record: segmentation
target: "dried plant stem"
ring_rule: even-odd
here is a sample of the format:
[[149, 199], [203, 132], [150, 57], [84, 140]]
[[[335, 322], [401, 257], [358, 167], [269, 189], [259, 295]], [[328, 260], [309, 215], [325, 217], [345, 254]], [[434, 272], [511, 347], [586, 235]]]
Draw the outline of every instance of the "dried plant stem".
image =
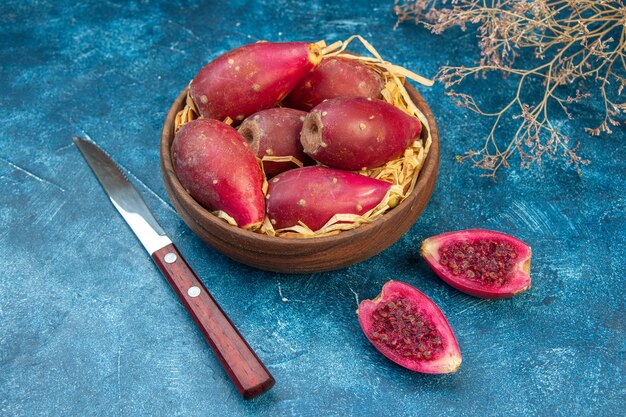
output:
[[[400, 21], [414, 20], [438, 35], [455, 25], [465, 30], [468, 25], [476, 25], [481, 53], [476, 66], [442, 66], [436, 78], [448, 89], [447, 94], [459, 104], [482, 116], [493, 118], [493, 124], [482, 147], [457, 157], [459, 161], [471, 160], [474, 166], [484, 169], [487, 175], [494, 176], [501, 167], [509, 167], [508, 161], [515, 153], [520, 156], [522, 167], [528, 168], [534, 163], [541, 164], [542, 157], [561, 158], [581, 172], [581, 166], [589, 162], [577, 155], [578, 145], [573, 145], [560, 126], [560, 118], [573, 119], [568, 106], [593, 96], [604, 104], [598, 127], [584, 128], [589, 135], [611, 134], [614, 127], [623, 127], [626, 103], [620, 99], [626, 80], [626, 9], [622, 1], [584, 0], [542, 0], [526, 1], [504, 0], [453, 0], [448, 8], [445, 0], [417, 0], [400, 2], [396, 0], [396, 11]], [[486, 111], [480, 108], [471, 95], [452, 90], [468, 80], [486, 76], [487, 72], [498, 72], [517, 81], [514, 97], [496, 111]], [[497, 129], [505, 120], [505, 115], [519, 121], [514, 136], [503, 139], [497, 135]], [[529, 101], [527, 91], [538, 79], [543, 87], [543, 93]], [[552, 114], [555, 103], [563, 114]], [[590, 83], [593, 88], [581, 92]], [[561, 95], [563, 90], [569, 91], [568, 96]]]

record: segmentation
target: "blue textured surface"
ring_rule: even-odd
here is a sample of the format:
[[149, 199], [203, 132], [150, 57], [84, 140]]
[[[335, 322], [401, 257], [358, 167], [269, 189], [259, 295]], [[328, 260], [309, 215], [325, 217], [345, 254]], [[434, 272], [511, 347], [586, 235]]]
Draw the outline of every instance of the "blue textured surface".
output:
[[[438, 119], [442, 140], [440, 177], [432, 200], [414, 227], [397, 243], [373, 259], [332, 273], [292, 276], [263, 272], [235, 263], [203, 244], [182, 222], [171, 207], [160, 177], [158, 147], [161, 126], [171, 102], [204, 63], [232, 48], [258, 40], [341, 40], [356, 32], [368, 38], [389, 60], [429, 77], [442, 64], [469, 61], [476, 51], [474, 36], [454, 31], [439, 37], [409, 23], [393, 30], [392, 2], [268, 1], [219, 2], [70, 2], [38, 3], [3, 0], [0, 9], [0, 267], [0, 416], [68, 415], [171, 416], [302, 415], [531, 415], [594, 416], [623, 414], [625, 406], [624, 355], [625, 199], [624, 129], [609, 137], [593, 138], [574, 133], [582, 141], [581, 152], [593, 161], [581, 177], [550, 161], [537, 170], [503, 172], [495, 183], [468, 166], [455, 164], [453, 156], [478, 143], [488, 125], [444, 98], [441, 86], [420, 89]], [[178, 247], [275, 376], [277, 384], [268, 394], [249, 402], [242, 401], [156, 267], [109, 202], [69, 137], [74, 133], [87, 133], [124, 167]], [[357, 299], [372, 298], [390, 277], [417, 286], [440, 305], [455, 331], [465, 360], [458, 374], [445, 376], [418, 375], [392, 364], [373, 349], [362, 334], [355, 314]], [[417, 254], [421, 239], [437, 233], [472, 227], [493, 228], [518, 236], [533, 246], [533, 289], [515, 298], [491, 302], [463, 295], [437, 279]]]

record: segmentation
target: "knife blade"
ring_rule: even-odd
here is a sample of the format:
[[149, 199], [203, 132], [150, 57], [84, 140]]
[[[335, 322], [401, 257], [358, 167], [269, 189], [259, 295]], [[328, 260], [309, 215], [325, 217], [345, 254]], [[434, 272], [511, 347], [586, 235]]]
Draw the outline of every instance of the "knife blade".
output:
[[196, 324], [241, 395], [246, 399], [254, 398], [274, 386], [275, 380], [252, 349], [245, 340], [190, 267], [156, 220], [139, 192], [113, 160], [93, 142], [74, 135], [73, 140], [115, 207], [125, 220], [154, 261]]

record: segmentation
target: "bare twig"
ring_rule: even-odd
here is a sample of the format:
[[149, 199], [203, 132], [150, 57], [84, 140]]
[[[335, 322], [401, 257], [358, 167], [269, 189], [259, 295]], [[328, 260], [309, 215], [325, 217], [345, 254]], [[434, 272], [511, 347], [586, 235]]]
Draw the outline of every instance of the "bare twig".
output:
[[[409, 20], [423, 25], [434, 33], [439, 35], [449, 28], [474, 26], [478, 32], [481, 55], [474, 67], [442, 66], [437, 77], [457, 104], [494, 121], [482, 147], [477, 150], [470, 150], [456, 158], [460, 161], [470, 160], [475, 166], [486, 170], [485, 175], [494, 176], [500, 167], [509, 167], [507, 160], [515, 154], [519, 155], [522, 167], [528, 168], [534, 163], [540, 164], [544, 156], [554, 159], [561, 157], [580, 173], [581, 166], [590, 162], [577, 155], [578, 144], [573, 144], [557, 122], [558, 116], [551, 113], [555, 109], [568, 119], [573, 118], [568, 106], [594, 96], [604, 104], [599, 126], [584, 128], [589, 135], [611, 134], [616, 127], [623, 129], [625, 124], [626, 106], [622, 93], [626, 83], [626, 8], [623, 1], [593, 0], [536, 0], [532, 1], [502, 0], [396, 0], [395, 5], [398, 23]], [[496, 111], [487, 111], [480, 108], [473, 96], [453, 90], [469, 79], [494, 71], [518, 81], [514, 97]], [[496, 137], [496, 129], [505, 119], [509, 115], [519, 123], [513, 137], [503, 138]], [[541, 82], [544, 91], [537, 99], [529, 101], [525, 93], [529, 86]], [[556, 91], [570, 90], [570, 94], [564, 97]]]

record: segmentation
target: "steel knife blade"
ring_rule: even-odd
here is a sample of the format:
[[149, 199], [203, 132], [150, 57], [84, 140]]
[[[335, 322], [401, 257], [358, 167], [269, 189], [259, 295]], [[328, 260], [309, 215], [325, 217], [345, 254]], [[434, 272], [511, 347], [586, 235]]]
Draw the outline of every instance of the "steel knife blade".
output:
[[119, 212], [151, 256], [196, 324], [241, 395], [246, 399], [255, 397], [270, 389], [275, 382], [272, 376], [187, 263], [156, 220], [137, 189], [126, 177], [116, 163], [101, 149], [93, 142], [74, 135], [72, 139], [96, 176], [114, 206]]

